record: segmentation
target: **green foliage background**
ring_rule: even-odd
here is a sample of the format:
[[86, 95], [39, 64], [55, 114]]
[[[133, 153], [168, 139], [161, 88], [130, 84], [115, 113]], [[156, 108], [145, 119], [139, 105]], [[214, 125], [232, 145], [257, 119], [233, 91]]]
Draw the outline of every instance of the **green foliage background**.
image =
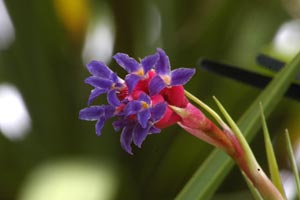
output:
[[[149, 136], [141, 149], [134, 148], [135, 156], [130, 156], [121, 149], [119, 143], [119, 133], [115, 133], [108, 122], [100, 138], [95, 136], [93, 123], [78, 120], [78, 111], [85, 106], [91, 88], [82, 82], [88, 75], [81, 57], [84, 38], [89, 21], [103, 13], [110, 13], [114, 23], [115, 35], [114, 52], [125, 52], [134, 57], [142, 57], [155, 51], [156, 47], [161, 47], [168, 53], [173, 68], [182, 67], [197, 67], [197, 61], [203, 57], [222, 61], [254, 70], [261, 70], [255, 63], [256, 55], [270, 47], [275, 34], [281, 24], [291, 18], [281, 1], [258, 1], [194, 0], [166, 0], [162, 1], [138, 0], [83, 1], [88, 8], [88, 12], [78, 13], [81, 23], [76, 24], [76, 29], [70, 30], [60, 16], [54, 1], [48, 0], [32, 0], [26, 1], [10, 0], [5, 2], [17, 33], [15, 41], [7, 50], [0, 51], [0, 82], [10, 82], [16, 85], [22, 93], [32, 119], [32, 130], [22, 141], [11, 141], [0, 134], [0, 199], [12, 200], [17, 198], [29, 173], [36, 167], [45, 162], [58, 159], [85, 158], [102, 163], [110, 163], [118, 177], [118, 188], [115, 192], [114, 199], [170, 199], [174, 198], [198, 167], [209, 154], [213, 147], [199, 141], [176, 126], [168, 128], [159, 135]], [[259, 93], [258, 89], [206, 72], [198, 68], [196, 75], [185, 88], [214, 108], [212, 94], [218, 97], [234, 119], [238, 119]], [[291, 132], [299, 132], [299, 111], [299, 103], [291, 100], [284, 99], [268, 121], [271, 134], [275, 138], [288, 126]], [[246, 186], [238, 170], [234, 168], [217, 192], [215, 199], [222, 199], [221, 193], [233, 199], [233, 195], [239, 199], [240, 191], [247, 198]], [[149, 43], [147, 38], [151, 32], [151, 10], [153, 6], [158, 10], [161, 18], [161, 35], [155, 42]], [[259, 134], [251, 146], [255, 146], [254, 151], [263, 167], [266, 160], [263, 151], [262, 135]], [[280, 167], [286, 167], [285, 159], [281, 158]], [[116, 69], [116, 63], [112, 61], [109, 65]], [[72, 5], [66, 1], [60, 7]], [[120, 69], [119, 74], [125, 73]]]

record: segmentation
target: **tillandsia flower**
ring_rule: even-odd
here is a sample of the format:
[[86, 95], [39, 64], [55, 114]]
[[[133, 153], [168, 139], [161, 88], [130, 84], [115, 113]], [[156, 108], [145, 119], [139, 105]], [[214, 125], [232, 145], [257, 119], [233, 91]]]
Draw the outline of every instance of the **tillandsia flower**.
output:
[[[120, 140], [122, 148], [130, 154], [132, 154], [132, 150], [131, 146], [132, 142], [139, 148], [148, 135], [159, 133], [161, 128], [167, 127], [180, 121], [181, 117], [173, 111], [170, 106], [174, 106], [180, 108], [184, 108], [188, 105], [188, 101], [184, 94], [184, 90], [183, 85], [188, 82], [195, 72], [195, 69], [181, 68], [171, 71], [169, 59], [165, 52], [162, 49], [158, 48], [156, 53], [145, 57], [139, 62], [123, 53], [118, 53], [113, 57], [120, 66], [128, 72], [124, 80], [119, 77], [101, 61], [93, 61], [87, 64], [87, 69], [92, 75], [85, 80], [86, 83], [94, 87], [90, 95], [88, 102], [88, 107], [81, 110], [78, 117], [83, 120], [96, 121], [96, 134], [101, 136], [101, 131], [106, 121], [111, 118], [117, 119], [112, 124], [116, 131], [122, 130]], [[90, 106], [95, 99], [102, 94], [106, 94], [108, 105], [96, 105]]]
[[[265, 199], [283, 199], [280, 193], [260, 168], [248, 146], [241, 134], [237, 134], [230, 129], [212, 109], [205, 105], [203, 106], [215, 119], [219, 123], [220, 127], [216, 125], [211, 121], [197, 108], [188, 101], [186, 95], [195, 101], [201, 102], [183, 89], [183, 85], [188, 82], [195, 72], [195, 69], [181, 68], [171, 71], [169, 59], [165, 52], [161, 49], [157, 49], [155, 54], [145, 57], [139, 62], [123, 53], [118, 53], [113, 57], [119, 65], [128, 72], [124, 80], [119, 77], [101, 61], [92, 61], [86, 66], [92, 76], [88, 77], [85, 82], [94, 87], [90, 95], [88, 102], [88, 107], [81, 110], [78, 117], [83, 120], [96, 121], [96, 134], [101, 136], [101, 131], [106, 121], [111, 118], [116, 118], [112, 125], [116, 131], [122, 130], [120, 140], [122, 148], [130, 154], [132, 154], [132, 143], [140, 147], [148, 135], [160, 133], [161, 129], [172, 125], [176, 123], [188, 132], [197, 137], [223, 150], [233, 158], [244, 173], [258, 190]], [[99, 105], [90, 105], [98, 96], [106, 94], [107, 104]]]

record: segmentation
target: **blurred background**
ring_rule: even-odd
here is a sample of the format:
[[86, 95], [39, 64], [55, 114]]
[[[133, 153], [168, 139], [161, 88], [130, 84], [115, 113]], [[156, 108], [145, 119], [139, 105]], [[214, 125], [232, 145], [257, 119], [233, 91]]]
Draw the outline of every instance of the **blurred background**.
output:
[[[174, 126], [166, 129], [161, 134], [148, 137], [141, 149], [134, 148], [134, 156], [128, 155], [119, 145], [119, 133], [114, 132], [110, 123], [107, 123], [101, 137], [96, 137], [93, 122], [79, 121], [78, 116], [79, 109], [85, 108], [91, 87], [82, 82], [89, 75], [84, 65], [92, 59], [101, 60], [106, 63], [122, 77], [125, 73], [110, 57], [117, 52], [124, 52], [136, 58], [154, 53], [157, 47], [161, 47], [168, 53], [173, 68], [182, 67], [197, 67], [197, 63], [200, 58], [208, 58], [232, 64], [265, 74], [273, 73], [256, 65], [255, 60], [258, 53], [265, 53], [283, 61], [288, 62], [300, 48], [300, 0], [265, 1], [187, 0], [170, 1], [148, 0], [30, 0], [26, 1], [12, 0], [6, 1], [0, 0], [0, 200], [71, 200], [158, 199], [173, 199], [213, 148]], [[197, 73], [185, 88], [216, 109], [211, 97], [215, 94], [237, 121], [261, 90], [212, 74], [198, 68]], [[273, 136], [280, 167], [282, 169], [289, 198], [293, 199], [295, 189], [289, 175], [290, 171], [281, 137], [285, 128], [289, 128], [298, 162], [300, 161], [300, 102], [284, 98], [268, 120], [269, 130]], [[225, 180], [213, 199], [252, 199], [238, 170], [235, 167]], [[258, 133], [256, 138], [251, 144], [263, 168], [267, 171], [262, 135]]]

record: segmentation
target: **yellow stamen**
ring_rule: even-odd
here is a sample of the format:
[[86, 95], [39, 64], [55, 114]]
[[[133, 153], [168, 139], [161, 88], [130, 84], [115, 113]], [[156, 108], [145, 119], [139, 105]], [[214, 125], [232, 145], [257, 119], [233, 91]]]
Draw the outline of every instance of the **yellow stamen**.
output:
[[134, 73], [139, 76], [143, 76], [144, 75], [144, 71], [142, 67], [137, 71]]
[[171, 77], [168, 75], [162, 75], [161, 77], [167, 85], [170, 85], [171, 83]]
[[147, 109], [149, 106], [145, 101], [141, 101], [142, 107], [143, 109]]
[[115, 83], [112, 83], [111, 89], [115, 89], [116, 85]]

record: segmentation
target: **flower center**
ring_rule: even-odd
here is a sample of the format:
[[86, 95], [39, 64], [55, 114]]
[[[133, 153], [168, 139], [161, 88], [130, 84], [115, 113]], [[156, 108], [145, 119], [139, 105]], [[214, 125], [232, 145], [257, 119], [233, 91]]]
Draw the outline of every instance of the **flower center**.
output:
[[135, 72], [136, 75], [140, 76], [144, 76], [144, 70], [141, 66], [138, 71]]
[[170, 85], [171, 83], [171, 77], [168, 75], [161, 75], [161, 77], [167, 85]]
[[113, 82], [111, 88], [112, 90], [116, 88], [116, 84], [114, 83]]
[[141, 104], [143, 109], [147, 109], [149, 106], [145, 101], [141, 101]]

